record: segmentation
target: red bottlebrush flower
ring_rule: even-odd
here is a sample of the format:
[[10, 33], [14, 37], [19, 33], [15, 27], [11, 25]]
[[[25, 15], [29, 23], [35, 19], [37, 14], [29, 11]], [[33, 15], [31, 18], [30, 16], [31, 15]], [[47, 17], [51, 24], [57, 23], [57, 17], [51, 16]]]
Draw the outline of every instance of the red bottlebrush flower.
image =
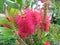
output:
[[22, 38], [26, 38], [27, 36], [28, 35], [24, 32], [20, 31], [20, 28], [18, 31], [18, 36], [19, 34]]
[[12, 20], [12, 18], [10, 18], [6, 17], [6, 18], [10, 23]]
[[26, 20], [28, 25], [30, 29], [31, 30], [27, 32], [32, 33], [35, 31], [35, 26], [33, 22], [32, 14], [31, 10], [27, 9], [24, 11], [24, 12], [26, 16]]
[[50, 43], [51, 42], [47, 41], [43, 44], [46, 45], [50, 45]]
[[[50, 23], [50, 16], [47, 15], [46, 17], [46, 21], [44, 27], [44, 31], [47, 31], [49, 29]], [[38, 23], [40, 30], [42, 27], [42, 23], [44, 18], [43, 17], [45, 16], [41, 15], [40, 16], [40, 22]]]
[[6, 24], [3, 24], [4, 27], [8, 28], [10, 27]]
[[19, 35], [24, 38], [24, 37], [28, 37], [27, 36], [34, 33], [35, 31], [35, 29], [32, 19], [31, 11], [29, 9], [25, 9], [24, 12], [24, 17], [23, 17], [19, 15], [15, 16], [15, 20], [18, 27], [18, 35]]
[[36, 11], [34, 11], [32, 15], [33, 17], [34, 24], [36, 24], [36, 26], [39, 22], [39, 13]]
[[50, 16], [46, 16], [46, 24], [44, 26], [44, 31], [47, 31], [49, 29], [50, 23]]
[[15, 17], [14, 18], [17, 25], [19, 27], [22, 20], [22, 17], [19, 15], [15, 15]]

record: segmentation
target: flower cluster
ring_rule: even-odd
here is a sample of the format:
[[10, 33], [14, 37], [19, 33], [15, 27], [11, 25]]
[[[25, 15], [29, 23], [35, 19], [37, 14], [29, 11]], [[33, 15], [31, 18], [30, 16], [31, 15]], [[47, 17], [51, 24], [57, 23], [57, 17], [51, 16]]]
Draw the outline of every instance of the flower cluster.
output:
[[[44, 16], [39, 14], [37, 11], [33, 11], [29, 9], [25, 9], [23, 13], [24, 13], [23, 16], [19, 15], [17, 15], [15, 16], [15, 20], [18, 26], [18, 34], [23, 37], [27, 37], [29, 35], [34, 33], [36, 28], [36, 24], [41, 30], [42, 24], [42, 22], [44, 18]], [[44, 31], [47, 31], [49, 29], [50, 19], [50, 18], [47, 14], [46, 18], [46, 22], [44, 26]]]
[[[29, 35], [34, 34], [34, 33], [36, 30], [36, 25], [41, 31], [42, 24], [43, 26], [43, 21], [44, 17], [42, 12], [40, 10], [40, 14], [38, 11], [33, 11], [27, 8], [28, 9], [24, 9], [22, 13], [21, 15], [21, 13], [17, 15], [14, 16], [15, 23], [17, 24], [18, 30], [18, 35], [24, 38], [25, 38]], [[46, 18], [44, 26], [44, 31], [48, 31], [50, 22], [50, 16], [47, 15]], [[10, 22], [13, 20], [10, 18], [6, 19]], [[9, 28], [9, 26], [5, 24], [3, 24], [3, 26]], [[23, 15], [23, 16], [22, 17], [22, 15]]]

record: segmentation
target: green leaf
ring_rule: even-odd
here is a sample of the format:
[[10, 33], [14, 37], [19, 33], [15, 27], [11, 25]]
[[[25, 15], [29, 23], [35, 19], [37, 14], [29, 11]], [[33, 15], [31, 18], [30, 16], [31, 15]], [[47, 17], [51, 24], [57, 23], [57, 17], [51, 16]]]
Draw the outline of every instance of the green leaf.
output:
[[48, 41], [48, 38], [43, 38], [44, 43], [46, 41]]
[[19, 6], [20, 11], [23, 7], [23, 1], [21, 0], [16, 0], [18, 5], [19, 5]]
[[7, 36], [12, 35], [13, 35], [12, 29], [11, 31], [10, 29], [4, 27], [0, 27], [0, 34], [7, 35]]
[[18, 10], [15, 10], [14, 14], [17, 15], [18, 14]]
[[11, 1], [6, 1], [7, 5], [12, 8], [18, 9], [18, 6], [15, 2]]
[[3, 10], [4, 0], [0, 0], [0, 13], [3, 13]]
[[16, 0], [18, 4], [22, 4], [22, 0]]
[[9, 13], [10, 13], [11, 16], [15, 14], [16, 16], [18, 14], [18, 10], [13, 8], [11, 8]]
[[14, 8], [11, 8], [10, 11], [10, 15], [13, 15], [14, 13]]
[[15, 0], [10, 0], [13, 1], [15, 2]]
[[7, 24], [8, 21], [4, 18], [1, 18], [0, 20], [0, 24]]
[[14, 32], [11, 32], [13, 31], [9, 29], [4, 27], [0, 27], [0, 41], [3, 41], [11, 38], [14, 37], [14, 35], [13, 37]]

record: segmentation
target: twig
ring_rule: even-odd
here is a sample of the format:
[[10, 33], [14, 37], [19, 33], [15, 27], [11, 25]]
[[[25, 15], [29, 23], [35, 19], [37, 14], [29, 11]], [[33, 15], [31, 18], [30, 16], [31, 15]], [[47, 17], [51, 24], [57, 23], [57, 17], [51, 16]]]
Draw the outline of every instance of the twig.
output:
[[44, 31], [44, 26], [46, 22], [46, 18], [48, 6], [48, 4], [46, 0], [44, 3], [44, 16], [43, 14], [44, 17], [42, 22], [42, 26], [40, 32], [40, 42], [42, 39], [42, 34]]
[[[16, 34], [18, 38], [18, 42], [24, 45], [28, 45], [23, 41], [22, 37], [21, 39], [20, 37], [15, 30], [15, 34]], [[19, 45], [19, 44], [18, 43], [18, 45]]]
[[28, 37], [31, 43], [31, 45], [34, 45], [34, 41], [33, 40], [32, 35], [28, 35], [30, 36]]

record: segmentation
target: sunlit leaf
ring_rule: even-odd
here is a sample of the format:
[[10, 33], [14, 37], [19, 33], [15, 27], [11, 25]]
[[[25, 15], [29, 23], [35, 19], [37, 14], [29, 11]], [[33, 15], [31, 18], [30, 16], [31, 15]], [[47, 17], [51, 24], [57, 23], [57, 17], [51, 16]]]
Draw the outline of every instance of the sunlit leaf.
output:
[[10, 11], [10, 15], [13, 15], [14, 13], [14, 8], [11, 8]]

